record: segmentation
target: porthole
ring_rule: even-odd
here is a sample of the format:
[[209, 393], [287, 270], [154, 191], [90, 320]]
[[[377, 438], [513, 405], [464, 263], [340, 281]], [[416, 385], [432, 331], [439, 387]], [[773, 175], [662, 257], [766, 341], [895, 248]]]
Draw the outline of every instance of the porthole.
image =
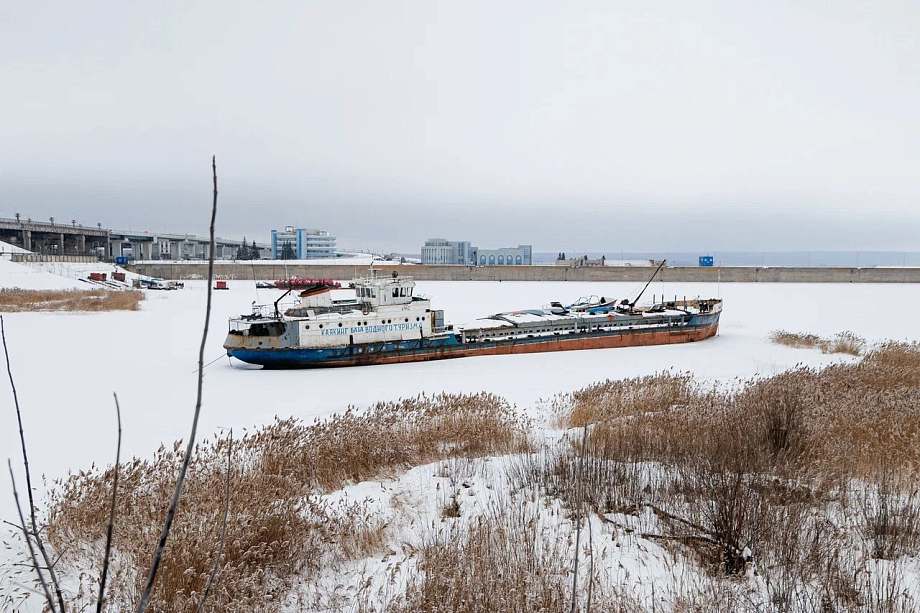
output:
[[405, 318], [405, 322], [407, 322], [410, 320], [407, 318]]
[[341, 323], [342, 322], [338, 323], [338, 327], [342, 327], [344, 325]]
[[388, 319], [387, 322], [388, 324], [391, 323], [392, 320]]
[[423, 315], [421, 319], [422, 319], [423, 322], [425, 319], [425, 318]]
[[306, 329], [310, 329], [310, 325], [308, 323], [305, 327]]
[[320, 324], [319, 327], [321, 329], [323, 328], [323, 324]]

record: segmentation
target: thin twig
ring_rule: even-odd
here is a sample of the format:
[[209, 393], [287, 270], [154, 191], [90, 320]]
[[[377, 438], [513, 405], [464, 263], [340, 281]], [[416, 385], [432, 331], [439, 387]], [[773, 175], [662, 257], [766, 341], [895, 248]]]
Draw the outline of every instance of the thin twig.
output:
[[216, 155], [212, 160], [213, 186], [213, 200], [210, 227], [209, 257], [206, 310], [198, 362], [197, 395], [195, 409], [189, 438], [184, 458], [177, 480], [171, 504], [170, 504], [150, 570], [147, 581], [139, 602], [137, 613], [143, 613], [147, 607], [178, 504], [181, 494], [194, 446], [202, 401], [204, 351], [207, 339], [211, 308], [215, 242], [215, 222], [217, 210], [217, 194]]
[[65, 609], [62, 594], [58, 580], [42, 540], [37, 525], [33, 492], [20, 406], [18, 400], [18, 396], [11, 369], [11, 364], [5, 334], [4, 318], [0, 315], [0, 330], [9, 380], [11, 386], [18, 423], [28, 497], [32, 530], [36, 545], [48, 570], [58, 603], [59, 609], [63, 613]]
[[223, 550], [225, 545], [230, 506], [231, 469], [233, 437], [233, 432], [231, 427], [230, 431], [227, 455], [227, 469], [226, 480], [225, 503], [225, 509], [219, 548], [211, 574], [206, 585], [198, 606], [197, 613], [202, 613], [204, 609], [204, 605], [215, 578], [218, 571]]
[[587, 423], [584, 425], [581, 455], [578, 466], [576, 504], [576, 534], [572, 592], [571, 613], [575, 613], [577, 609], [577, 591], [581, 522], [581, 514], [583, 503], [583, 486], [582, 484], [587, 445]]
[[108, 524], [105, 551], [100, 581], [100, 585], [96, 611], [101, 613], [102, 609], [105, 589], [110, 560], [112, 539], [113, 535], [120, 461], [120, 453], [122, 434], [122, 430], [119, 404], [117, 394], [113, 393], [117, 416], [118, 432], [116, 454], [116, 459], [114, 470], [113, 486], [109, 520]]
[[593, 525], [589, 517], [587, 522], [588, 526], [589, 545], [590, 555], [589, 578], [588, 585], [587, 598], [586, 613], [591, 613], [591, 608], [593, 592], [594, 568], [593, 530]]
[[[23, 528], [23, 533], [26, 539], [32, 562], [32, 566], [35, 572], [38, 577], [44, 592], [49, 609], [53, 612], [56, 610], [52, 596], [43, 574], [41, 573], [38, 561], [32, 541], [27, 531]], [[13, 491], [14, 498], [21, 523], [25, 525], [25, 518], [22, 511], [15, 482], [11, 460], [8, 459], [8, 465]]]

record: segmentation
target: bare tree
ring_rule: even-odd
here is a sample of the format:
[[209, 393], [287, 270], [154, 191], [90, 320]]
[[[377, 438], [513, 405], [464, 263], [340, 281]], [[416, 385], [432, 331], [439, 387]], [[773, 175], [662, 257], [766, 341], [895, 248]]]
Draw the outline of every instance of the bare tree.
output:
[[215, 244], [215, 226], [218, 193], [215, 155], [212, 159], [213, 189], [213, 199], [211, 219], [209, 232], [210, 242], [208, 265], [207, 294], [206, 310], [198, 362], [197, 397], [189, 439], [172, 498], [150, 569], [149, 575], [138, 605], [137, 613], [143, 613], [147, 607], [175, 515], [194, 447], [202, 401], [204, 362], [204, 354], [208, 332], [211, 308]]
[[[8, 375], [12, 391], [18, 423], [28, 499], [30, 515], [31, 533], [26, 527], [23, 519], [22, 529], [31, 549], [33, 538], [50, 577], [57, 601], [59, 610], [63, 613], [64, 609], [63, 597], [55, 571], [38, 529], [33, 494], [27, 451], [18, 396], [14, 382], [5, 334], [5, 328], [2, 316], [0, 316], [0, 336], [2, 340]], [[44, 585], [44, 579], [37, 564], [35, 569]], [[55, 612], [55, 606], [50, 609]]]
[[118, 429], [118, 433], [115, 464], [114, 470], [112, 496], [109, 520], [108, 524], [104, 557], [100, 579], [100, 585], [96, 611], [101, 613], [103, 604], [105, 588], [110, 560], [112, 539], [114, 530], [114, 525], [117, 493], [119, 472], [122, 431], [120, 412], [120, 408], [117, 395], [113, 393], [116, 409]]

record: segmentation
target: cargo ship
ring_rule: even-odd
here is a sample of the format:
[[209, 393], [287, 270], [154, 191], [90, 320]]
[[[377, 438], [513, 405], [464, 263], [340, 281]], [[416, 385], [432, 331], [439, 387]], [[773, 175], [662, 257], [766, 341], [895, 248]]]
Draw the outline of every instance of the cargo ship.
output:
[[416, 294], [413, 278], [394, 274], [390, 277], [355, 279], [353, 297], [334, 299], [332, 285], [318, 284], [301, 293], [299, 304], [281, 311], [279, 304], [289, 291], [271, 305], [253, 306], [252, 313], [231, 319], [224, 347], [230, 357], [270, 369], [335, 367], [413, 362], [476, 356], [673, 344], [703, 340], [716, 335], [723, 301], [716, 299], [653, 300], [649, 306], [636, 306], [637, 300], [609, 300], [605, 297], [586, 297], [566, 306], [556, 301], [542, 308], [500, 313], [463, 325], [445, 325], [443, 310], [432, 310], [430, 299]]

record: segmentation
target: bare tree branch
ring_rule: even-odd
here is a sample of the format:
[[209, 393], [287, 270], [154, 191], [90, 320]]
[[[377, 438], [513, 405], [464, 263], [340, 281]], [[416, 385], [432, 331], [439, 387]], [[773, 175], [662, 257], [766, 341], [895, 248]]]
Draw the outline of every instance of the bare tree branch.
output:
[[213, 201], [210, 227], [209, 258], [207, 288], [207, 303], [198, 363], [197, 396], [191, 430], [183, 462], [177, 480], [172, 500], [170, 504], [145, 587], [138, 606], [137, 613], [143, 613], [148, 605], [150, 597], [178, 504], [194, 447], [202, 401], [204, 351], [207, 339], [211, 308], [215, 242], [215, 222], [217, 210], [217, 189], [216, 156], [212, 158], [213, 190]]
[[233, 432], [231, 427], [230, 431], [229, 442], [227, 454], [227, 472], [226, 477], [225, 508], [219, 548], [211, 574], [206, 585], [198, 606], [197, 613], [203, 613], [204, 609], [204, 605], [215, 578], [218, 571], [223, 550], [225, 545], [229, 513], [230, 503], [231, 469], [233, 437]]
[[[37, 524], [31, 479], [20, 406], [12, 372], [10, 359], [5, 334], [4, 318], [0, 315], [0, 334], [3, 346], [8, 375], [12, 391], [18, 424], [26, 482], [32, 530], [36, 545], [48, 570], [58, 603], [59, 608], [62, 613], [65, 609], [62, 594], [58, 580], [40, 535]], [[29, 538], [28, 532], [25, 537]]]
[[581, 518], [583, 502], [583, 485], [582, 485], [587, 446], [587, 424], [584, 424], [581, 454], [578, 467], [577, 481], [576, 524], [575, 556], [574, 560], [572, 594], [571, 609], [571, 613], [576, 613], [577, 609], [577, 590], [580, 540], [581, 530]]
[[104, 595], [110, 560], [112, 539], [113, 535], [120, 462], [120, 453], [122, 434], [122, 430], [119, 404], [117, 394], [113, 393], [116, 408], [118, 431], [116, 454], [116, 460], [114, 468], [113, 486], [109, 520], [108, 524], [105, 551], [100, 581], [100, 585], [96, 611], [101, 613], [103, 605]]
[[[49, 588], [43, 574], [40, 569], [38, 561], [31, 538], [26, 529], [23, 526], [23, 534], [26, 539], [32, 562], [32, 566], [42, 586], [49, 609], [53, 612], [57, 611]], [[14, 498], [17, 509], [22, 525], [25, 526], [25, 518], [23, 514], [16, 486], [11, 460], [8, 459], [8, 465], [13, 491]]]

